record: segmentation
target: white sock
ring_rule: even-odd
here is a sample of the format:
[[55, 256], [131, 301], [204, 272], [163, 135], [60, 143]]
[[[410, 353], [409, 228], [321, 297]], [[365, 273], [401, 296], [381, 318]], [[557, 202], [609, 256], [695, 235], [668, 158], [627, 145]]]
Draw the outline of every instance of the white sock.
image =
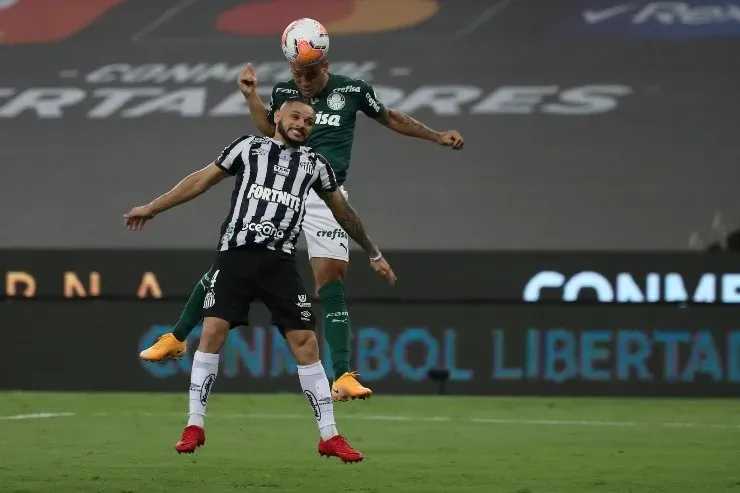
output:
[[339, 434], [338, 433], [335, 423], [332, 397], [328, 380], [321, 362], [318, 362], [313, 364], [304, 366], [298, 365], [298, 374], [303, 391], [307, 398], [316, 418], [322, 439], [327, 440]]
[[189, 393], [189, 413], [188, 426], [193, 425], [203, 428], [207, 402], [212, 390], [218, 371], [219, 354], [207, 353], [196, 351], [194, 355], [191, 373], [191, 381]]

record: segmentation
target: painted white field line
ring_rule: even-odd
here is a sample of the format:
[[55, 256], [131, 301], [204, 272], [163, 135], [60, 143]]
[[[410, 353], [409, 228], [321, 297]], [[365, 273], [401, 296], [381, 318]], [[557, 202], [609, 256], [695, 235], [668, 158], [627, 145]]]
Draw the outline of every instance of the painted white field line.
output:
[[[519, 419], [497, 418], [471, 418], [470, 421], [477, 423], [500, 424], [515, 424], [538, 425], [565, 426], [582, 426], [617, 427], [630, 427], [641, 426], [640, 423], [628, 421], [600, 421], [578, 420], [559, 420], [537, 419]], [[642, 426], [651, 426], [646, 423]]]
[[36, 419], [40, 419], [62, 417], [74, 416], [77, 414], [68, 412], [54, 413], [48, 413], [42, 413], [22, 414], [7, 416], [0, 416], [0, 420], [19, 420]]
[[[218, 419], [243, 419], [266, 420], [301, 420], [312, 419], [310, 413], [297, 414], [271, 413], [208, 413], [208, 417], [212, 417]], [[348, 416], [343, 416], [342, 419], [377, 421], [406, 422], [442, 422], [451, 421], [453, 418], [441, 416], [411, 416], [389, 415], [350, 415]], [[133, 411], [129, 412], [116, 412], [112, 413], [102, 412], [93, 413], [93, 415], [102, 417], [109, 416], [130, 416], [153, 417], [181, 417], [185, 414], [170, 412], [165, 413], [159, 412], [148, 412]]]
[[[697, 423], [685, 422], [659, 422], [655, 423], [645, 422], [623, 421], [575, 420], [532, 419], [471, 417], [423, 416], [382, 415], [345, 415], [340, 419], [387, 422], [443, 422], [458, 421], [481, 424], [520, 425], [589, 427], [644, 427], [716, 429], [733, 429], [740, 430], [740, 424]], [[311, 420], [311, 415], [306, 413], [287, 414], [275, 413], [209, 413], [208, 417], [216, 419], [232, 419], [277, 421], [282, 420]], [[98, 412], [87, 414], [92, 416], [105, 417], [183, 417], [188, 413], [182, 412], [157, 412], [131, 411], [129, 412]], [[79, 413], [63, 412], [53, 413], [47, 412], [4, 416], [0, 416], [0, 420], [21, 420], [76, 416], [80, 416], [88, 413]]]
[[[740, 430], [740, 424], [695, 423], [687, 422], [654, 422], [577, 420], [529, 419], [504, 418], [429, 416], [379, 415], [343, 415], [340, 420], [354, 420], [388, 422], [444, 422], [457, 421], [481, 424], [560, 426], [585, 427], [644, 427], [719, 429], [735, 429]], [[209, 413], [207, 417], [217, 419], [272, 420], [276, 421], [285, 420], [312, 420], [310, 413], [283, 414], [279, 413]], [[187, 412], [170, 412], [164, 413], [131, 411], [133, 412], [97, 413], [92, 414], [96, 416], [130, 416], [153, 417], [184, 417]]]

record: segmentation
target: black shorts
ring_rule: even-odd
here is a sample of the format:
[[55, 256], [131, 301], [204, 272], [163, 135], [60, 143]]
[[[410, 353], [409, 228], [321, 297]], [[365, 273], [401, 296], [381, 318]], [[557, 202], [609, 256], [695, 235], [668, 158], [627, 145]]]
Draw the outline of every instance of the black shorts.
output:
[[294, 257], [285, 253], [264, 249], [239, 248], [218, 253], [212, 273], [210, 286], [206, 286], [203, 316], [220, 318], [230, 322], [231, 327], [249, 324], [249, 311], [251, 303], [257, 300], [262, 301], [271, 313], [273, 322], [284, 336], [286, 329], [306, 329], [313, 330], [315, 326], [315, 317], [311, 307], [311, 299], [306, 293]]

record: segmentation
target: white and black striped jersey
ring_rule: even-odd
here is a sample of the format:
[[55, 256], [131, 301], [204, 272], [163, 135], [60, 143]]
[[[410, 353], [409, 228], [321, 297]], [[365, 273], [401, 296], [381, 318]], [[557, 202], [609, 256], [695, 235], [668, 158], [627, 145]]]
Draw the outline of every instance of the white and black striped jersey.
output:
[[309, 147], [291, 148], [272, 138], [248, 135], [239, 138], [224, 149], [214, 163], [225, 171], [237, 178], [232, 195], [230, 209], [221, 229], [220, 251], [247, 246], [262, 246], [271, 250], [293, 253], [300, 234], [305, 213], [305, 203], [311, 188], [318, 192], [336, 190], [337, 184], [333, 170], [325, 158]]

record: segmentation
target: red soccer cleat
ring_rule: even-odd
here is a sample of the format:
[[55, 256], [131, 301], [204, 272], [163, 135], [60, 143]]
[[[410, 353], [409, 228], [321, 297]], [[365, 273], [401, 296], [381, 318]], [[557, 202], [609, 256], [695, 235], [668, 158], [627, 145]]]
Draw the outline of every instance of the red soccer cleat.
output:
[[337, 435], [328, 440], [324, 441], [323, 439], [319, 441], [318, 450], [320, 456], [334, 456], [340, 458], [344, 463], [362, 461], [364, 457], [362, 453], [356, 450], [347, 443], [345, 438], [340, 435]]
[[185, 428], [180, 440], [176, 443], [175, 448], [178, 453], [192, 453], [200, 446], [204, 445], [206, 440], [204, 430], [198, 426], [190, 425]]

